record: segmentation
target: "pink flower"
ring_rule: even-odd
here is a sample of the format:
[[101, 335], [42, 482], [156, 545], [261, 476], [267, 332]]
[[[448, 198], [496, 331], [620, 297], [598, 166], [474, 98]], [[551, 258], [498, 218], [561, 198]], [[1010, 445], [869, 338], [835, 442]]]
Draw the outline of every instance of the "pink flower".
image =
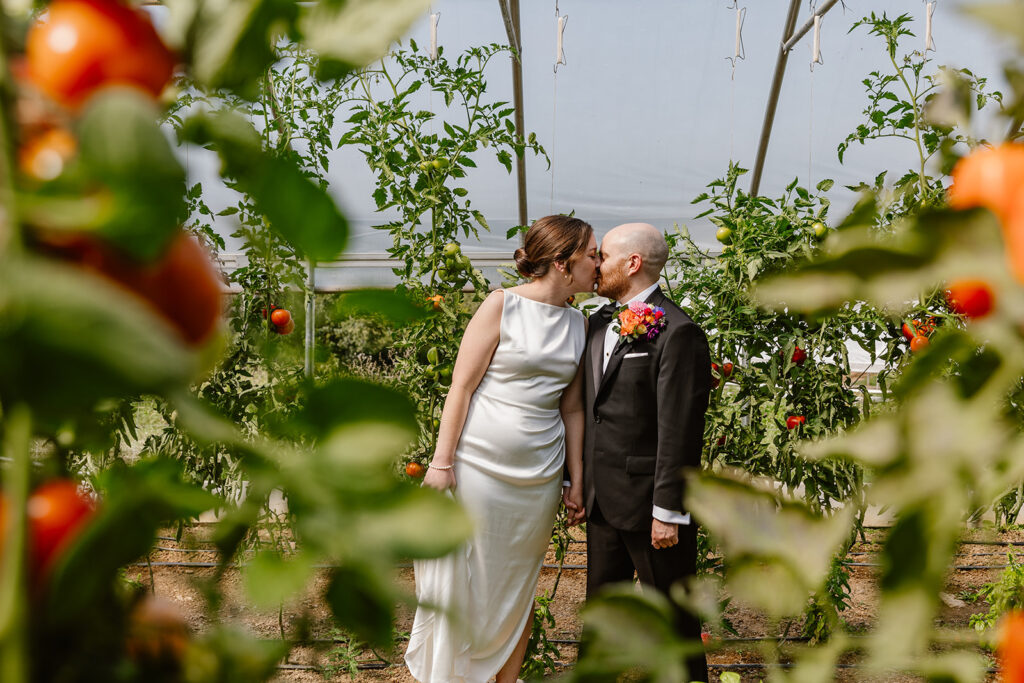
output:
[[648, 305], [644, 302], [639, 301], [635, 301], [629, 304], [629, 310], [638, 316], [642, 316], [649, 312]]

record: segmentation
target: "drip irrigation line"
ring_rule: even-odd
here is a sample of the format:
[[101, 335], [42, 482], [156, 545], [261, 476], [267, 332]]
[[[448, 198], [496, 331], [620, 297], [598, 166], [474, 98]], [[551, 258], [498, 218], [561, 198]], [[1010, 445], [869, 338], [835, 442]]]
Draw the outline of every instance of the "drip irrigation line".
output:
[[[949, 569], [966, 571], [973, 570], [982, 570], [1005, 569], [1009, 567], [1009, 564], [1002, 564], [1000, 565], [954, 565]], [[880, 563], [856, 562], [843, 562], [843, 565], [855, 567], [881, 567], [884, 565]]]
[[[277, 669], [282, 670], [305, 671], [309, 670], [320, 671], [325, 667], [320, 666], [292, 664], [278, 664]], [[382, 670], [393, 666], [388, 662], [359, 662], [356, 666], [358, 670]]]

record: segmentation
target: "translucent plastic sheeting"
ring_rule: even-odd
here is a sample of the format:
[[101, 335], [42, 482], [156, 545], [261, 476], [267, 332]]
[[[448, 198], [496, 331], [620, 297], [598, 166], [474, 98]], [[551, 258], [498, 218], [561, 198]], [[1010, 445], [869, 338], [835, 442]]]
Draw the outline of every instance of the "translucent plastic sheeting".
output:
[[[559, 0], [560, 13], [573, 16], [563, 35], [568, 62], [553, 73], [556, 34], [554, 0], [521, 2], [526, 127], [553, 153], [554, 183], [543, 159], [529, 156], [527, 170], [530, 218], [570, 211], [592, 223], [600, 234], [623, 221], [646, 221], [668, 230], [676, 223], [688, 225], [700, 244], [715, 247], [712, 225], [692, 218], [704, 208], [690, 203], [709, 181], [725, 173], [730, 155], [744, 167], [752, 167], [789, 0], [747, 0], [743, 34], [746, 59], [738, 63], [731, 81], [737, 15], [732, 2], [707, 0], [646, 0], [634, 4], [610, 0]], [[891, 69], [882, 40], [863, 28], [847, 33], [854, 22], [869, 13], [912, 14], [914, 37], [904, 39], [901, 53], [923, 49], [927, 6], [920, 0], [847, 0], [830, 11], [821, 24], [820, 47], [825, 62], [810, 72], [812, 37], [809, 33], [792, 49], [760, 187], [763, 195], [776, 196], [795, 176], [807, 187], [827, 178], [834, 178], [832, 220], [840, 219], [856, 197], [843, 186], [869, 180], [886, 168], [895, 179], [917, 163], [914, 143], [891, 138], [851, 147], [840, 166], [835, 148], [862, 120], [867, 100], [861, 81], [873, 70]], [[927, 73], [943, 64], [969, 68], [990, 80], [990, 88], [1004, 89], [1001, 64], [1011, 49], [959, 12], [954, 1], [939, 1], [932, 20], [936, 49]], [[358, 149], [346, 148], [333, 152], [329, 181], [352, 223], [351, 253], [383, 253], [391, 237], [371, 227], [389, 218], [373, 210], [373, 177]], [[517, 222], [515, 177], [495, 161], [492, 149], [483, 149], [475, 157], [479, 166], [464, 184], [475, 207], [487, 217], [493, 231], [466, 250], [510, 255], [515, 246], [505, 239], [506, 230]], [[497, 3], [480, 0], [434, 0], [433, 11], [444, 15], [437, 39], [449, 60], [469, 46], [508, 42]], [[216, 211], [234, 200], [216, 179], [217, 161], [194, 147], [189, 153], [189, 171], [194, 180], [203, 180], [209, 205]], [[511, 102], [511, 69], [504, 55], [493, 59], [486, 74], [491, 98]], [[346, 284], [385, 284], [390, 276], [388, 269], [357, 268], [343, 277]], [[410, 33], [422, 50], [430, 50], [430, 23], [426, 14]], [[1005, 122], [980, 121], [975, 134], [998, 140], [1005, 136]], [[443, 113], [443, 98], [418, 92], [414, 105]], [[798, 25], [811, 16], [807, 3], [802, 3]], [[321, 284], [333, 277], [327, 269], [316, 277]], [[227, 235], [233, 227], [226, 220], [217, 228]], [[749, 173], [741, 185], [749, 188]]]

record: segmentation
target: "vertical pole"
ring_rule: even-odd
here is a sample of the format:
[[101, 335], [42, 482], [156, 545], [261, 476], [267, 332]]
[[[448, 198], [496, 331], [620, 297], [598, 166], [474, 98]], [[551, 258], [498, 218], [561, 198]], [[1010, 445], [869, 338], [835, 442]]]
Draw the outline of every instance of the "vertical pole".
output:
[[305, 311], [304, 366], [304, 374], [309, 379], [313, 379], [314, 363], [313, 357], [314, 347], [315, 321], [315, 294], [316, 290], [315, 273], [315, 262], [310, 259], [307, 263], [307, 270]]
[[[499, 2], [509, 41], [513, 51], [512, 58], [512, 77], [514, 116], [517, 139], [521, 144], [525, 144], [526, 135], [525, 130], [521, 55], [522, 49], [519, 0], [503, 0]], [[518, 198], [518, 220], [520, 225], [526, 225], [528, 221], [528, 213], [526, 193], [526, 165], [525, 152], [516, 158], [516, 167]]]
[[779, 96], [788, 58], [788, 51], [785, 45], [794, 32], [800, 4], [800, 0], [791, 0], [788, 14], [779, 50], [774, 74], [764, 118], [750, 189], [750, 194], [756, 196], [758, 193], [770, 136], [774, 121]]

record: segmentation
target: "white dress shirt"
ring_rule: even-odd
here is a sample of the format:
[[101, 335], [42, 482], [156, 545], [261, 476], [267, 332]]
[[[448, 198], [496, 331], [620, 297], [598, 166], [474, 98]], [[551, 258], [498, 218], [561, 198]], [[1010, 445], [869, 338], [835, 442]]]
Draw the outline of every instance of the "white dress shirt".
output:
[[[683, 514], [679, 511], [670, 510], [654, 505], [653, 510], [653, 517], [658, 520], [667, 523], [686, 525], [690, 525], [690, 513]], [[618, 342], [619, 334], [613, 324], [609, 324], [605, 330], [604, 348], [603, 371], [606, 371], [612, 354]], [[628, 304], [637, 301], [644, 301], [659, 287], [657, 282], [637, 294], [624, 304]], [[617, 304], [620, 308], [623, 304]]]

